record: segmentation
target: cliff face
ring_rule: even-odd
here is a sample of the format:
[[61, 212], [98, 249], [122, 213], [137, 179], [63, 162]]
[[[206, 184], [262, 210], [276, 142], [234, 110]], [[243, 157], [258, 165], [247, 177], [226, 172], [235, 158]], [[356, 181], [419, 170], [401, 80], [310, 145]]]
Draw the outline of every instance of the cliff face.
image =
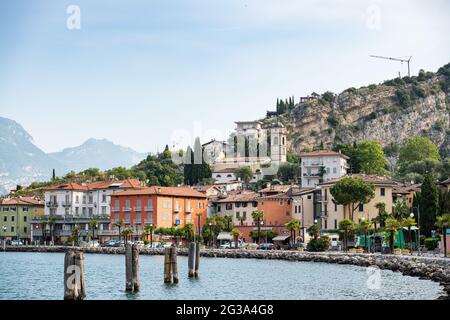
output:
[[379, 85], [372, 85], [358, 89], [350, 88], [338, 95], [323, 95], [306, 102], [295, 105], [293, 109], [282, 115], [267, 118], [262, 121], [268, 124], [280, 120], [287, 128], [290, 150], [297, 152], [317, 146], [322, 142], [327, 147], [331, 147], [337, 143], [351, 143], [363, 140], [375, 140], [385, 146], [391, 143], [402, 144], [407, 138], [420, 134], [428, 137], [440, 147], [442, 155], [450, 155], [450, 107], [449, 103], [450, 95], [449, 85], [450, 73], [450, 63], [440, 69], [437, 73], [423, 73], [416, 77], [391, 80]]

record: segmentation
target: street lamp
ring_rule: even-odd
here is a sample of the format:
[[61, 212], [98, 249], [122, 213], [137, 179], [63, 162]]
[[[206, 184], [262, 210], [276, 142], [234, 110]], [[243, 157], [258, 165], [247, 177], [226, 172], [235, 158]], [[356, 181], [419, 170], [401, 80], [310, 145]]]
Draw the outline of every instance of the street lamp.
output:
[[153, 228], [153, 224], [151, 224], [153, 223], [149, 224], [150, 228], [150, 248], [152, 248], [152, 242]]
[[212, 223], [210, 223], [208, 224], [210, 231], [210, 248], [212, 243], [213, 238], [212, 225]]
[[6, 230], [7, 230], [6, 226], [2, 226], [3, 234], [4, 232], [3, 239], [3, 247], [5, 251], [6, 241]]
[[[261, 229], [263, 227], [264, 223], [263, 221], [260, 221]], [[267, 230], [266, 232], [265, 239], [265, 243], [267, 243]]]
[[98, 227], [98, 223], [94, 223], [96, 224], [93, 224], [92, 241], [93, 246], [94, 246], [95, 236], [95, 231]]
[[417, 207], [412, 207], [411, 208], [411, 213], [414, 217], [414, 209], [416, 208], [417, 210], [417, 229], [418, 253], [419, 257], [421, 255], [420, 240], [420, 204], [418, 204]]

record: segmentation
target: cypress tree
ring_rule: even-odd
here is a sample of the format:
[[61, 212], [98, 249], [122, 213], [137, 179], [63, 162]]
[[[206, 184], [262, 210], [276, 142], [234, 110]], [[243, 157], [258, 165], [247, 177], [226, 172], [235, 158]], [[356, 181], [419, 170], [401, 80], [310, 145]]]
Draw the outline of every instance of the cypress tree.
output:
[[419, 200], [420, 202], [420, 227], [423, 235], [429, 236], [431, 235], [431, 231], [435, 229], [435, 225], [436, 217], [439, 211], [439, 192], [437, 187], [431, 175], [427, 174], [424, 180], [421, 188], [421, 192]]

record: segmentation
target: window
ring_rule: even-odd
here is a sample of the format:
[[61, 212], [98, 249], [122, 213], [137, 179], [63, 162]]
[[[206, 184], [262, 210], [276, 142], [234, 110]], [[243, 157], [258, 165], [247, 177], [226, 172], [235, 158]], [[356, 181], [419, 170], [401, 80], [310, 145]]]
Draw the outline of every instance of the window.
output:
[[141, 213], [139, 212], [137, 213], [136, 214], [136, 220], [137, 222], [141, 222]]
[[11, 232], [14, 232], [15, 230], [14, 226], [11, 226]]
[[128, 222], [129, 224], [130, 220], [130, 213], [128, 212], [126, 213], [125, 222]]
[[236, 218], [239, 219], [240, 219], [240, 212], [236, 212]]
[[106, 203], [107, 198], [106, 193], [103, 193], [102, 196], [102, 202], [105, 203]]
[[381, 196], [385, 196], [385, 188], [381, 188], [380, 190], [380, 194]]
[[69, 209], [67, 206], [65, 209], [65, 214], [68, 215], [69, 213]]
[[218, 205], [217, 208], [217, 212], [221, 212], [221, 205]]
[[118, 209], [120, 205], [119, 202], [119, 201], [117, 198], [115, 201], [115, 208]]
[[307, 198], [309, 200], [311, 200], [311, 195], [308, 195]]
[[7, 216], [4, 216], [4, 217], [3, 221], [6, 222], [7, 222]]
[[327, 229], [328, 229], [327, 220], [324, 220], [324, 228]]
[[245, 212], [244, 211], [242, 216], [243, 220], [246, 220], [247, 218], [247, 213]]
[[85, 204], [86, 204], [86, 197], [84, 194], [83, 197], [82, 203]]
[[364, 205], [363, 204], [359, 204], [359, 211], [362, 212], [364, 211]]
[[257, 202], [253, 202], [252, 206], [253, 204], [253, 207], [257, 207], [258, 203]]
[[93, 208], [89, 208], [89, 216], [92, 216], [93, 214]]
[[24, 207], [23, 206], [22, 211], [27, 212], [29, 211], [29, 208], [28, 207]]
[[137, 210], [141, 210], [141, 201], [139, 198], [136, 202], [136, 204]]
[[120, 219], [119, 213], [117, 211], [115, 214], [115, 221], [119, 221]]
[[236, 209], [237, 208], [241, 207], [241, 203], [240, 202], [236, 202], [235, 205]]
[[338, 229], [338, 223], [336, 218], [334, 221], [334, 229]]
[[77, 205], [79, 202], [79, 195], [76, 195], [75, 201]]
[[337, 212], [337, 205], [338, 204], [334, 203], [334, 211]]
[[86, 209], [84, 206], [82, 209], [82, 215], [85, 216], [86, 214]]
[[226, 206], [226, 210], [232, 210], [232, 203], [227, 203]]
[[126, 206], [125, 204], [126, 209], [129, 209], [130, 207], [130, 200], [126, 200]]
[[148, 213], [148, 224], [154, 223], [153, 222], [152, 217], [152, 213]]
[[25, 234], [26, 232], [27, 234], [27, 227], [24, 227], [23, 229]]
[[79, 213], [79, 207], [75, 207], [75, 214], [78, 215]]
[[273, 141], [274, 143], [274, 145], [278, 145], [279, 142], [278, 137], [275, 136]]
[[106, 208], [107, 210], [106, 206], [102, 206], [102, 215], [106, 215], [107, 213], [106, 212]]
[[14, 222], [15, 220], [15, 216], [11, 216], [11, 222]]
[[93, 202], [93, 196], [91, 195], [89, 195], [89, 204], [92, 204]]
[[335, 167], [333, 167], [333, 174], [336, 174], [337, 172], [337, 168]]
[[246, 203], [245, 201], [243, 204], [242, 202], [242, 207], [247, 207], [248, 205], [247, 201]]

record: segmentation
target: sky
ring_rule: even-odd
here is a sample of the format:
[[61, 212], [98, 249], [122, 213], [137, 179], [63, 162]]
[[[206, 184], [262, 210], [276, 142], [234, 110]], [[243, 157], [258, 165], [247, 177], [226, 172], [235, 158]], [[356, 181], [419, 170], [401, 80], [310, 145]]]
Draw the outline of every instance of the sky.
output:
[[107, 139], [142, 152], [161, 151], [164, 146], [177, 147], [191, 143], [199, 135], [204, 143], [210, 138], [225, 139], [233, 128], [235, 121], [261, 119], [267, 111], [275, 108], [276, 99], [294, 96], [296, 100], [313, 92], [333, 91], [337, 93], [350, 87], [358, 87], [381, 82], [407, 72], [406, 64], [373, 58], [368, 55], [398, 57], [413, 56], [411, 63], [412, 75], [422, 69], [432, 71], [449, 62], [450, 1], [444, 0], [399, 0], [395, 1], [371, 0], [312, 0], [308, 1], [288, 0], [69, 0], [1, 0], [0, 5], [0, 115], [17, 121], [33, 136], [35, 144], [48, 153], [81, 144], [89, 138]]

